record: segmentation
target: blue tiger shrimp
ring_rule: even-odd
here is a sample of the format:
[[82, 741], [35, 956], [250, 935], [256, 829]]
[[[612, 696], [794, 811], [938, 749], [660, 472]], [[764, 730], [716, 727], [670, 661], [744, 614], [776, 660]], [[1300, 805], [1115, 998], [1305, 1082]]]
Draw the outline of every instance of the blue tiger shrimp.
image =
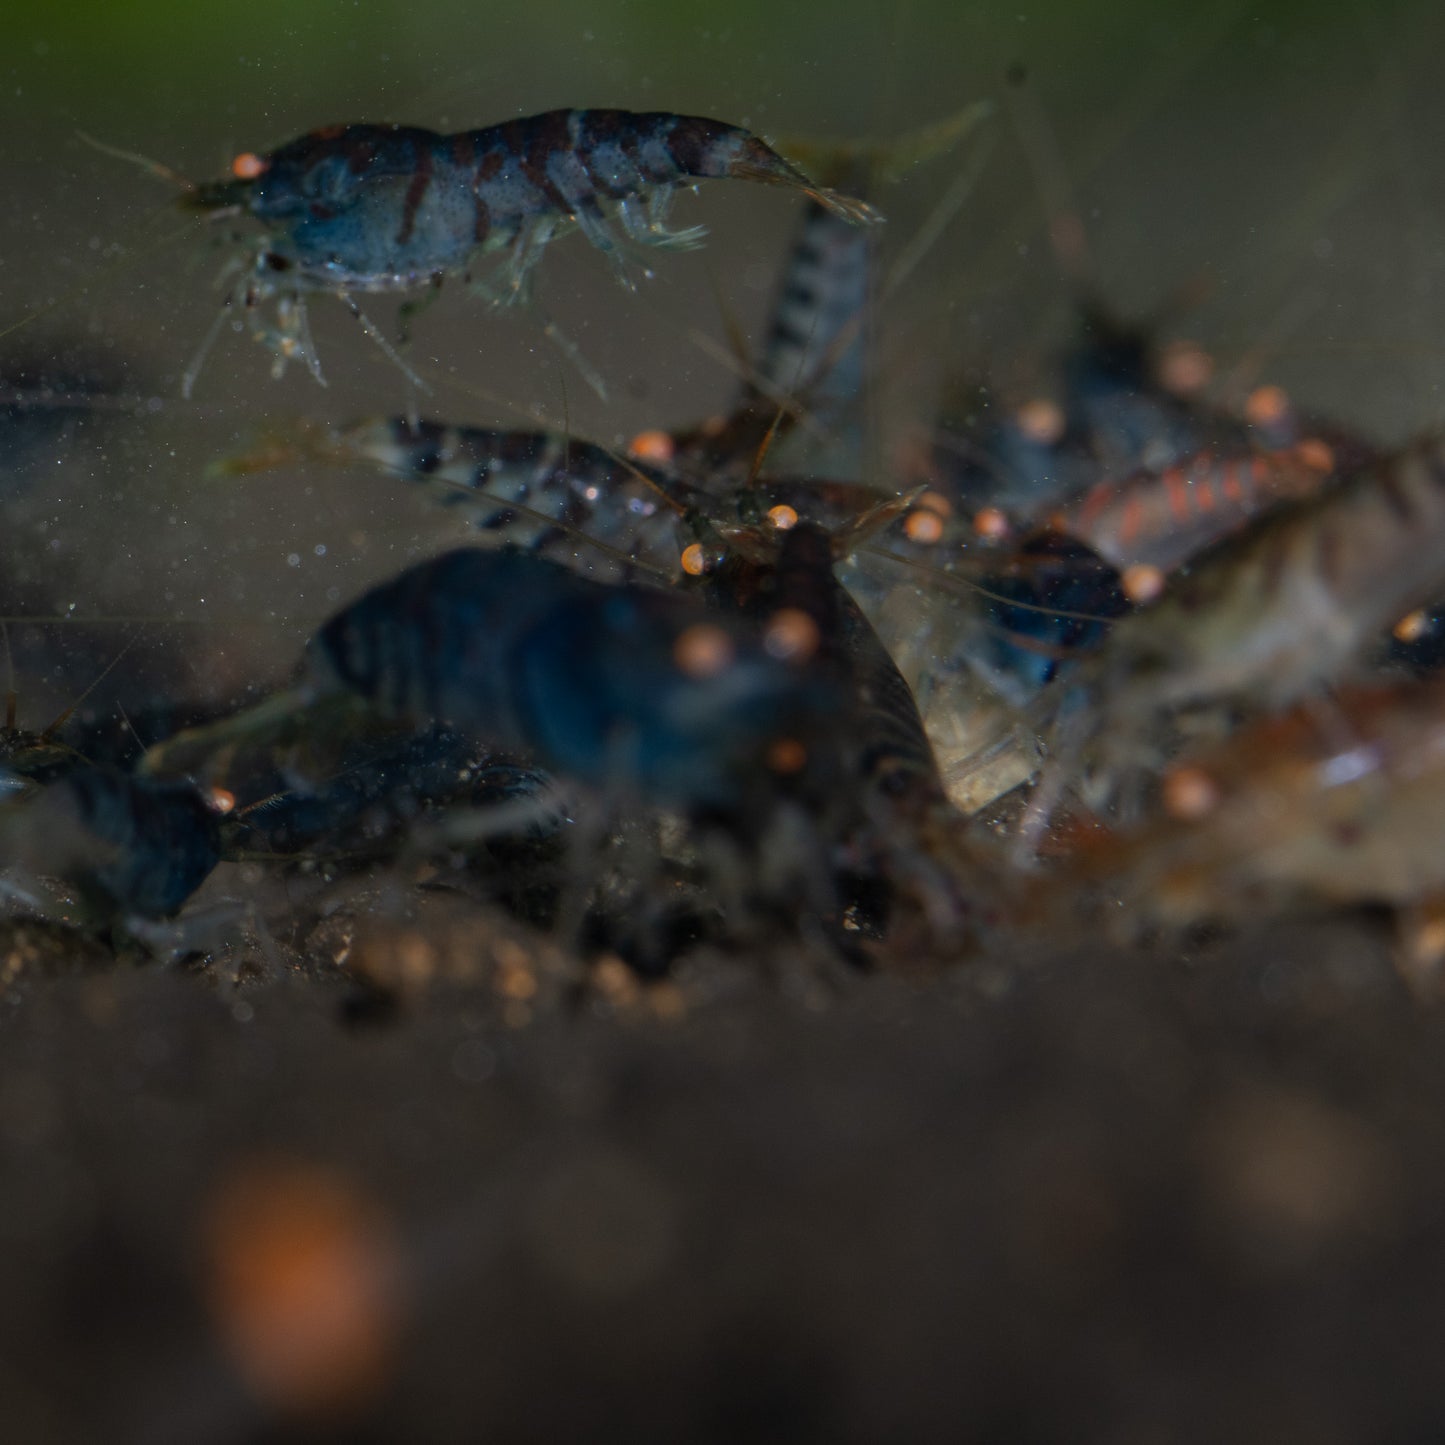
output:
[[442, 721], [589, 787], [614, 790], [702, 815], [745, 815], [767, 803], [780, 779], [791, 787], [827, 788], [838, 707], [832, 682], [805, 663], [776, 658], [757, 631], [675, 592], [635, 586], [606, 586], [525, 551], [461, 549], [437, 556], [372, 589], [322, 625], [307, 649], [301, 682], [232, 719], [181, 734], [149, 751], [146, 768], [171, 774], [213, 757], [237, 739], [296, 724], [315, 708], [362, 705], [384, 720], [410, 725]]
[[[882, 219], [868, 204], [816, 185], [759, 138], [739, 127], [698, 117], [604, 109], [557, 111], [448, 135], [408, 125], [341, 124], [312, 131], [266, 154], [242, 154], [233, 162], [231, 179], [190, 186], [182, 205], [218, 216], [244, 214], [265, 227], [248, 272], [227, 301], [242, 308], [249, 332], [272, 352], [274, 376], [299, 359], [319, 382], [323, 379], [305, 310], [307, 292], [336, 295], [384, 350], [403, 366], [393, 348], [361, 311], [355, 295], [435, 290], [450, 273], [467, 277], [478, 256], [506, 251], [496, 283], [479, 288], [497, 304], [529, 300], [534, 270], [552, 238], [575, 228], [609, 258], [626, 287], [634, 286], [611, 224], [615, 219], [628, 242], [647, 247], [686, 248], [701, 243], [704, 228], [668, 229], [667, 218], [676, 188], [709, 179], [744, 179], [797, 189], [857, 225]], [[205, 347], [185, 377], [187, 392], [194, 382]], [[275, 321], [262, 320], [261, 307], [275, 300]]]

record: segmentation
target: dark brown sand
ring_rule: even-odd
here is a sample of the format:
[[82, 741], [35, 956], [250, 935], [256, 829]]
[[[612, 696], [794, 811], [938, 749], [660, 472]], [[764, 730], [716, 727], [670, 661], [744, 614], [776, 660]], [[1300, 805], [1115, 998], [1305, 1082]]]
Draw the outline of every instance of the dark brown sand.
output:
[[0, 958], [26, 953], [0, 1014], [0, 1391], [9, 1441], [977, 1439], [1006, 1441], [1423, 1441], [1445, 1431], [1439, 1345], [1445, 1321], [1445, 1021], [1406, 998], [1374, 920], [1344, 917], [1213, 943], [1181, 957], [1094, 950], [969, 963], [933, 982], [833, 981], [705, 959], [675, 988], [644, 996], [612, 973], [578, 991], [551, 961], [475, 930], [469, 945], [372, 938], [369, 957], [414, 981], [395, 1009], [365, 1006], [328, 964], [243, 982], [157, 966], [55, 970], [33, 931], [10, 932]]

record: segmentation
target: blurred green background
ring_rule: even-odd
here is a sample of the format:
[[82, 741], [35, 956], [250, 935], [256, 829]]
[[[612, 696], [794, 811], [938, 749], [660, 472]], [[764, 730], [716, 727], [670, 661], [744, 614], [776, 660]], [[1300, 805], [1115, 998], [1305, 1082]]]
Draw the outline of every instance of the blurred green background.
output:
[[[456, 523], [377, 479], [299, 468], [253, 480], [209, 480], [205, 465], [283, 418], [394, 412], [407, 404], [405, 381], [332, 305], [313, 308], [328, 389], [296, 373], [276, 385], [257, 346], [223, 334], [189, 402], [178, 383], [222, 297], [213, 282], [232, 249], [225, 237], [170, 213], [163, 181], [84, 145], [77, 130], [197, 176], [219, 175], [238, 150], [264, 150], [320, 123], [389, 119], [459, 130], [558, 106], [608, 105], [709, 115], [747, 125], [773, 139], [893, 136], [988, 97], [995, 115], [977, 140], [919, 169], [877, 199], [889, 216], [885, 267], [910, 248], [943, 197], [976, 182], [882, 313], [869, 473], [886, 487], [890, 456], [927, 422], [949, 378], [984, 367], [1027, 392], [1068, 330], [1070, 292], [1048, 240], [1047, 213], [1063, 202], [1078, 210], [1098, 291], [1126, 315], [1144, 316], [1185, 295], [1164, 325], [1211, 348], [1226, 387], [1270, 378], [1343, 421], [1395, 439], [1440, 422], [1445, 118], [1437, 80], [1445, 60], [1445, 20], [1438, 5], [938, 3], [551, 3], [531, 6], [314, 0], [62, 6], [11, 0], [3, 73], [7, 205], [0, 214], [0, 364], [87, 348], [114, 365], [118, 389], [146, 404], [55, 443], [54, 469], [7, 508], [3, 568], [10, 614], [99, 618], [164, 659], [180, 688], [223, 691], [284, 672], [313, 622], [366, 582], [463, 537]], [[419, 324], [415, 356], [437, 385], [422, 410], [455, 420], [514, 425], [530, 414], [607, 441], [723, 407], [734, 381], [722, 359], [729, 328], [757, 332], [798, 204], [784, 192], [719, 184], [679, 203], [679, 221], [712, 227], [706, 250], [659, 259], [657, 281], [628, 298], [578, 237], [558, 242], [542, 267], [542, 296], [610, 384], [604, 404], [541, 341], [534, 317], [490, 315], [462, 294], [447, 295]], [[19, 638], [30, 689], [72, 695], [107, 643], [66, 652], [40, 620]], [[1024, 105], [1003, 81], [1012, 65], [1027, 71]]]

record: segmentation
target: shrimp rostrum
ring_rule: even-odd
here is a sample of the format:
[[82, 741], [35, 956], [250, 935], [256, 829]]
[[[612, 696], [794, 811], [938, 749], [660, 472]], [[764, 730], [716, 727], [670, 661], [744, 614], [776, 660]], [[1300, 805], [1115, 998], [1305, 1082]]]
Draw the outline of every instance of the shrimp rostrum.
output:
[[[339, 297], [385, 347], [353, 299], [359, 293], [403, 292], [438, 286], [449, 273], [469, 277], [474, 262], [489, 252], [506, 252], [499, 275], [481, 289], [497, 302], [528, 299], [533, 271], [551, 238], [575, 228], [611, 259], [625, 285], [632, 285], [612, 222], [637, 246], [680, 248], [699, 244], [703, 229], [671, 230], [666, 222], [676, 187], [710, 179], [749, 179], [799, 190], [856, 224], [880, 219], [867, 204], [820, 187], [744, 128], [696, 117], [615, 110], [561, 110], [450, 135], [403, 125], [353, 124], [320, 128], [263, 155], [243, 154], [233, 162], [233, 179], [192, 187], [184, 203], [214, 214], [247, 214], [265, 227], [248, 276], [234, 293], [252, 333], [274, 352], [276, 375], [297, 358], [321, 379], [303, 308], [306, 291], [328, 292]], [[275, 325], [264, 323], [259, 308], [275, 298]]]

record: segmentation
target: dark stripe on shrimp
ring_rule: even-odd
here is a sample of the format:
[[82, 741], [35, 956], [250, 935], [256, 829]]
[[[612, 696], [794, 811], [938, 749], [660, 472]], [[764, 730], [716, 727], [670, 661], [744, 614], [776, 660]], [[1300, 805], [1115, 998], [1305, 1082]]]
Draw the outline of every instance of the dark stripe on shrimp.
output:
[[571, 146], [569, 119], [571, 111], [559, 110], [542, 114], [527, 122], [519, 123], [519, 143], [516, 150], [524, 175], [565, 215], [574, 209], [549, 176], [549, 162], [555, 154], [566, 152]]
[[433, 176], [433, 158], [429, 149], [419, 145], [416, 149], [414, 173], [404, 198], [402, 224], [397, 236], [397, 244], [404, 245], [411, 240], [414, 230], [418, 211]]

